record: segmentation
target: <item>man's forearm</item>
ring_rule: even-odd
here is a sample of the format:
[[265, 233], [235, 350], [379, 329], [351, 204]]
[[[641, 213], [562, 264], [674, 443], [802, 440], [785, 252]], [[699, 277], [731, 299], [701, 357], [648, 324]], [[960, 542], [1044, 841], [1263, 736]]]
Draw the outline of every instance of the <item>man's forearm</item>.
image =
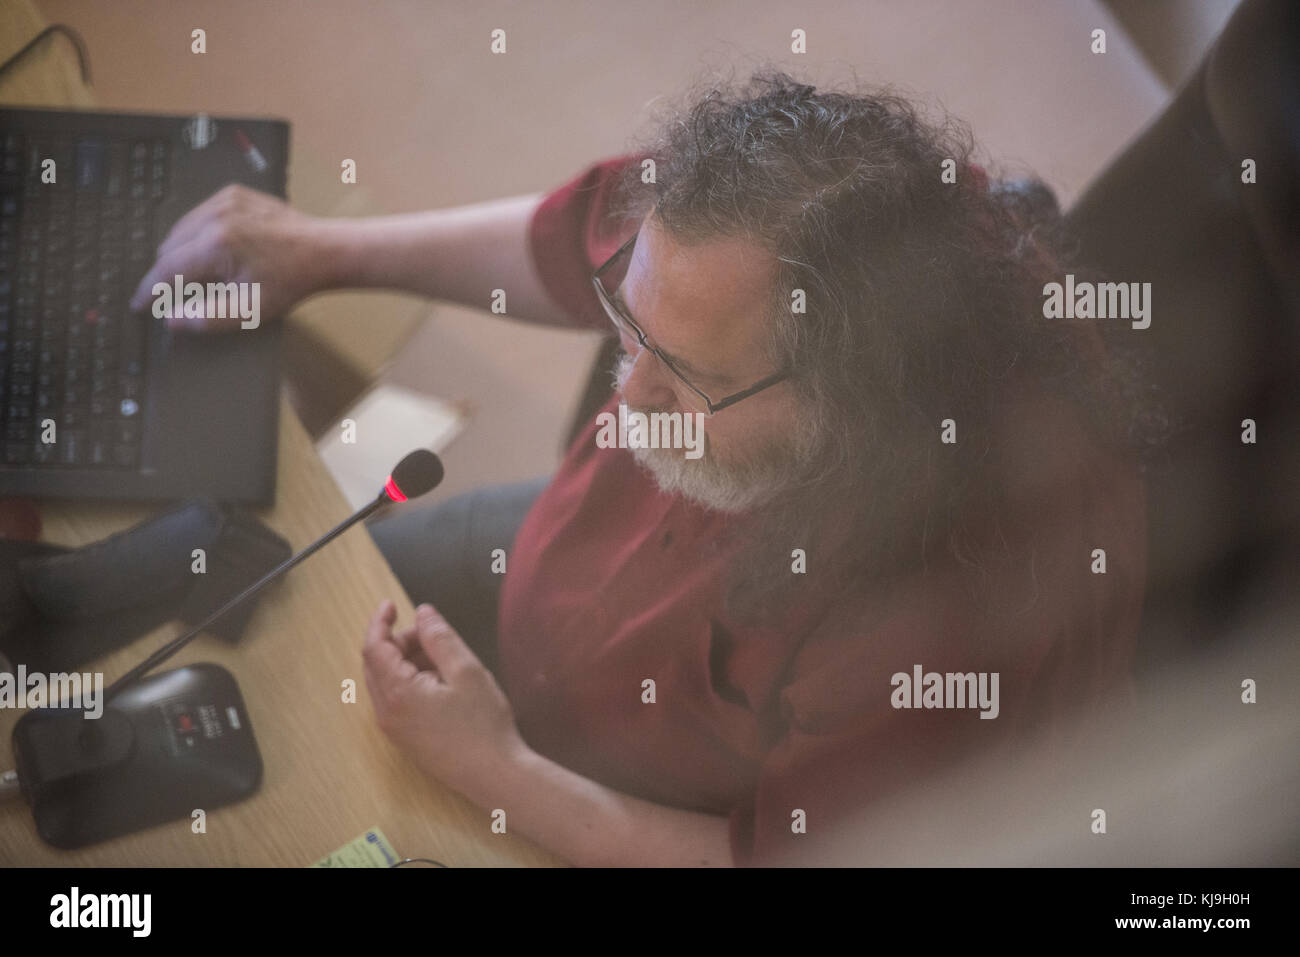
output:
[[483, 808], [505, 810], [508, 829], [524, 835], [559, 856], [578, 866], [732, 866], [728, 818], [666, 807], [623, 794], [569, 770], [527, 748], [519, 756], [466, 796]]
[[446, 209], [379, 217], [317, 220], [324, 288], [395, 288], [484, 309], [490, 306], [494, 288], [506, 291], [507, 316], [563, 326], [569, 319], [549, 298], [534, 268], [527, 235], [528, 225], [544, 194], [533, 194]]

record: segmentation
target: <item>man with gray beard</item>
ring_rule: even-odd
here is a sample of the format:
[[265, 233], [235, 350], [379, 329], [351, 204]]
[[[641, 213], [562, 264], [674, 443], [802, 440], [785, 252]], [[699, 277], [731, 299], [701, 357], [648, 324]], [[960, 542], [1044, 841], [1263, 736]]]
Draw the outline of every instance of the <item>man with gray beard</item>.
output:
[[[1054, 204], [1044, 192], [989, 181], [962, 126], [928, 124], [906, 100], [872, 91], [822, 91], [767, 70], [744, 85], [692, 92], [640, 149], [592, 165], [556, 191], [457, 209], [349, 222], [309, 219], [259, 196], [227, 197], [223, 231], [203, 236], [199, 214], [189, 260], [247, 269], [281, 305], [330, 286], [389, 286], [471, 304], [509, 277], [512, 315], [615, 333], [623, 346], [605, 415], [618, 410], [702, 415], [706, 454], [693, 460], [674, 448], [608, 447], [590, 421], [551, 479], [483, 491], [374, 523], [370, 531], [416, 603], [416, 621], [398, 629], [392, 602], [381, 604], [364, 639], [365, 675], [380, 726], [422, 770], [487, 809], [505, 809], [510, 827], [574, 863], [598, 865], [761, 864], [815, 859], [834, 845], [834, 821], [957, 760], [1032, 734], [1059, 734], [1073, 709], [1128, 681], [1145, 580], [1145, 494], [1132, 444], [1133, 381], [1103, 349], [1092, 323], [1042, 320], [1041, 288], [1066, 265], [1052, 244]], [[939, 673], [999, 674], [999, 708], [993, 721], [967, 709], [892, 707], [890, 677], [920, 664]], [[492, 550], [511, 544], [506, 575], [494, 574]]]
[[[653, 476], [659, 490], [671, 495], [679, 495], [718, 512], [742, 513], [770, 500], [783, 491], [797, 486], [817, 456], [811, 430], [799, 430], [790, 438], [773, 436], [760, 446], [746, 449], [746, 457], [738, 461], [722, 459], [711, 453], [706, 431], [703, 455], [699, 461], [682, 454], [680, 449], [631, 445], [632, 456]], [[614, 375], [616, 391], [626, 395], [626, 386], [637, 361], [625, 353], [619, 359]], [[668, 411], [663, 409], [645, 409], [628, 406], [629, 411], [651, 415]]]

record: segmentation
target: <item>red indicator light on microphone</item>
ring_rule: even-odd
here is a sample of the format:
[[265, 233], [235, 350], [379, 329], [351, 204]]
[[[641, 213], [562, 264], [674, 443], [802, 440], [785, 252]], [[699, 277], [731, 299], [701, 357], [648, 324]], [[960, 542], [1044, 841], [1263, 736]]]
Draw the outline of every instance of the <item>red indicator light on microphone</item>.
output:
[[398, 503], [405, 502], [407, 498], [398, 487], [391, 476], [387, 480], [384, 489], [385, 492], [391, 500]]

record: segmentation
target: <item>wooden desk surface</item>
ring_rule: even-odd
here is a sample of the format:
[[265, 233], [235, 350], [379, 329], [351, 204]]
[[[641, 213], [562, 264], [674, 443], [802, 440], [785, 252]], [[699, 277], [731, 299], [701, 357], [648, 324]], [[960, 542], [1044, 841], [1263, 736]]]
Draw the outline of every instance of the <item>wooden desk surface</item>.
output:
[[[181, 820], [71, 853], [50, 848], [38, 838], [29, 808], [19, 799], [0, 804], [0, 865], [132, 866], [143, 865], [309, 865], [375, 825], [382, 829], [400, 855], [435, 858], [451, 866], [542, 865], [560, 862], [519, 836], [491, 834], [489, 813], [419, 774], [377, 729], [363, 676], [360, 651], [365, 624], [385, 596], [398, 604], [400, 625], [412, 620], [412, 606], [364, 528], [356, 526], [296, 568], [262, 596], [242, 640], [233, 647], [214, 635], [197, 638], [161, 669], [202, 661], [218, 662], [238, 678], [265, 765], [262, 789], [247, 801], [207, 812], [207, 834], [192, 834], [190, 820]], [[277, 505], [258, 516], [298, 550], [351, 513], [286, 401], [282, 400]], [[156, 511], [146, 507], [95, 505], [59, 501], [43, 505], [44, 540], [66, 545], [90, 543], [139, 522]], [[176, 621], [81, 669], [104, 672], [105, 686], [181, 630]], [[0, 766], [13, 767], [10, 733], [22, 712], [0, 711]], [[355, 679], [357, 703], [343, 704], [342, 681]]]
[[[235, 647], [214, 636], [200, 636], [161, 668], [203, 661], [219, 662], [237, 677], [263, 758], [264, 778], [260, 791], [242, 803], [207, 811], [206, 834], [193, 834], [188, 818], [73, 852], [52, 849], [38, 838], [29, 807], [20, 799], [0, 803], [0, 866], [60, 865], [65, 866], [219, 865], [301, 866], [310, 864], [377, 825], [402, 856], [435, 858], [450, 866], [555, 865], [560, 861], [519, 836], [492, 834], [489, 813], [418, 773], [378, 730], [362, 673], [361, 646], [366, 624], [382, 598], [395, 601], [400, 626], [414, 618], [408, 598], [364, 528], [357, 526], [305, 561], [262, 595], [242, 639]], [[286, 400], [281, 398], [277, 504], [258, 516], [299, 550], [351, 513]], [[80, 83], [75, 56], [65, 38], [54, 36], [8, 72], [0, 86], [0, 103], [12, 105], [91, 106], [94, 100]], [[156, 514], [158, 506], [122, 506], [50, 501], [42, 503], [43, 540], [72, 547], [94, 542]], [[28, 0], [8, 0], [0, 8], [0, 59], [7, 58], [46, 25]], [[103, 671], [105, 686], [182, 630], [173, 621], [81, 670]], [[0, 771], [14, 767], [10, 733], [22, 712], [0, 710]], [[343, 704], [342, 682], [356, 681], [356, 703]]]

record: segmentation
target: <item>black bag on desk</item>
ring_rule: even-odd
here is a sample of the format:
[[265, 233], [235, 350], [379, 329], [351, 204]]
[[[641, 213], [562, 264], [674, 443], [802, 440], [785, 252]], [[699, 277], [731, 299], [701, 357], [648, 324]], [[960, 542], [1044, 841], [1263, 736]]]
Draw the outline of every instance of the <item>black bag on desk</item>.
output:
[[[292, 554], [289, 543], [237, 507], [223, 508], [206, 499], [196, 499], [95, 544], [78, 549], [0, 539], [0, 653], [14, 665], [24, 664], [30, 672], [67, 672], [129, 642], [176, 616], [192, 627]], [[208, 629], [231, 642], [239, 639], [255, 604], [251, 601], [231, 610]], [[204, 575], [192, 571], [194, 549], [204, 549], [206, 568]]]

